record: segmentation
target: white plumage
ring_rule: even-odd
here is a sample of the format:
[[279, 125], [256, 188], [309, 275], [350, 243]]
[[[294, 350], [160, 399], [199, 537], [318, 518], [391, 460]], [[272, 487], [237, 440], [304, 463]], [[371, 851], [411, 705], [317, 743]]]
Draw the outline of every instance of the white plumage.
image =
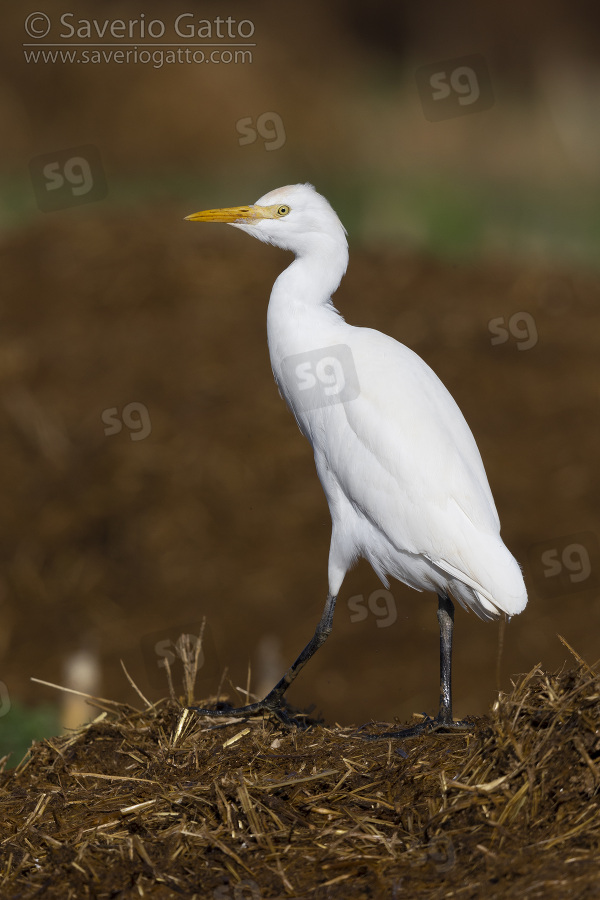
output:
[[[345, 230], [329, 203], [310, 184], [286, 186], [264, 195], [252, 206], [208, 211], [188, 217], [195, 221], [225, 221], [264, 241], [294, 252], [296, 259], [278, 277], [272, 290], [267, 317], [268, 344], [275, 381], [302, 431], [313, 447], [317, 472], [327, 498], [333, 522], [329, 561], [329, 599], [334, 603], [347, 570], [360, 555], [366, 558], [386, 587], [390, 575], [418, 590], [435, 591], [441, 598], [452, 596], [483, 619], [495, 619], [502, 613], [512, 616], [522, 611], [528, 599], [520, 567], [501, 540], [499, 519], [476, 442], [456, 402], [432, 370], [412, 351], [392, 338], [371, 329], [352, 326], [336, 311], [331, 298], [348, 266], [348, 248]], [[301, 381], [295, 374], [305, 358], [308, 369], [323, 352], [340, 361], [342, 375], [352, 382], [351, 399], [337, 402], [335, 396], [323, 397], [322, 405], [307, 404]], [[282, 679], [288, 685], [315, 648], [303, 660], [301, 656]]]

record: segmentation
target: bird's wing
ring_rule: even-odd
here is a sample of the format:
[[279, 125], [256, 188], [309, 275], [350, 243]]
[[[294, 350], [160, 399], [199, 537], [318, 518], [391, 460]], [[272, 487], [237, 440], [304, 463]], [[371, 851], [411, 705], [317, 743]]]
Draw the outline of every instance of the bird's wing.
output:
[[355, 399], [317, 411], [312, 418], [311, 437], [313, 444], [349, 501], [400, 549], [422, 554], [443, 568], [444, 561], [454, 570], [473, 577], [468, 522], [472, 527], [472, 534], [483, 533], [496, 537], [499, 532], [499, 520], [478, 448], [463, 415], [450, 394], [431, 369], [411, 350], [377, 331], [346, 326], [344, 341], [350, 347], [357, 374], [359, 394]]

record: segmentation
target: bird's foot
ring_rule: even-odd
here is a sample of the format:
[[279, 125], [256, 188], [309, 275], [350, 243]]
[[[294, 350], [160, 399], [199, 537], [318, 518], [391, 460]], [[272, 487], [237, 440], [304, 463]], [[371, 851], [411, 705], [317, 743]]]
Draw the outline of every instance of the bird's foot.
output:
[[[433, 718], [423, 713], [423, 720], [410, 727], [393, 731], [382, 732], [375, 734], [363, 734], [359, 735], [365, 740], [396, 739], [404, 739], [418, 736], [428, 733], [452, 733], [456, 731], [473, 731], [473, 722], [466, 720], [455, 721], [443, 711]], [[360, 732], [371, 723], [359, 727], [358, 732]]]
[[287, 705], [282, 695], [271, 692], [263, 700], [240, 707], [232, 707], [228, 702], [219, 702], [214, 709], [191, 706], [187, 708], [201, 716], [217, 718], [246, 718], [265, 713], [272, 715], [288, 728], [295, 726], [304, 729], [317, 720], [311, 719], [308, 712], [292, 711]]

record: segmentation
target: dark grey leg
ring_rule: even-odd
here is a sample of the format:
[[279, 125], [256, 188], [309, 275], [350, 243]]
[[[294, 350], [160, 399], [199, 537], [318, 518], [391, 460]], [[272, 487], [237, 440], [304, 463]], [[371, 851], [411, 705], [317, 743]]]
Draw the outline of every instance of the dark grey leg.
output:
[[444, 725], [452, 724], [452, 652], [454, 617], [454, 604], [449, 597], [438, 595], [438, 609], [437, 613], [440, 631], [440, 701], [437, 722]]
[[274, 712], [279, 718], [287, 724], [291, 724], [291, 719], [281, 705], [282, 700], [285, 693], [303, 667], [325, 641], [331, 632], [336, 600], [334, 596], [328, 595], [323, 613], [312, 638], [279, 681], [263, 700], [238, 708], [208, 709], [197, 707], [189, 707], [189, 709], [195, 711], [200, 715], [215, 717], [244, 717], [264, 711]]
[[368, 740], [375, 740], [385, 738], [403, 738], [412, 737], [427, 731], [468, 728], [468, 724], [463, 722], [454, 722], [452, 716], [452, 652], [454, 617], [454, 605], [451, 599], [444, 595], [438, 595], [438, 609], [437, 614], [440, 631], [440, 700], [438, 714], [434, 719], [426, 717], [423, 722], [409, 728], [396, 731], [369, 735], [365, 734], [360, 736]]

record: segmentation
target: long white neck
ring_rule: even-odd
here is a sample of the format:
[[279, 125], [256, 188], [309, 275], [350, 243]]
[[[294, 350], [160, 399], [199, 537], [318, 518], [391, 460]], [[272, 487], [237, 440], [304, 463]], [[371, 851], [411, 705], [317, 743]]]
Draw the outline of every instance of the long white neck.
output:
[[295, 259], [276, 279], [271, 293], [267, 316], [267, 332], [271, 361], [276, 378], [281, 360], [287, 356], [326, 345], [329, 328], [344, 321], [333, 305], [331, 297], [337, 288], [346, 270], [348, 262], [348, 250], [346, 241], [328, 239]]

